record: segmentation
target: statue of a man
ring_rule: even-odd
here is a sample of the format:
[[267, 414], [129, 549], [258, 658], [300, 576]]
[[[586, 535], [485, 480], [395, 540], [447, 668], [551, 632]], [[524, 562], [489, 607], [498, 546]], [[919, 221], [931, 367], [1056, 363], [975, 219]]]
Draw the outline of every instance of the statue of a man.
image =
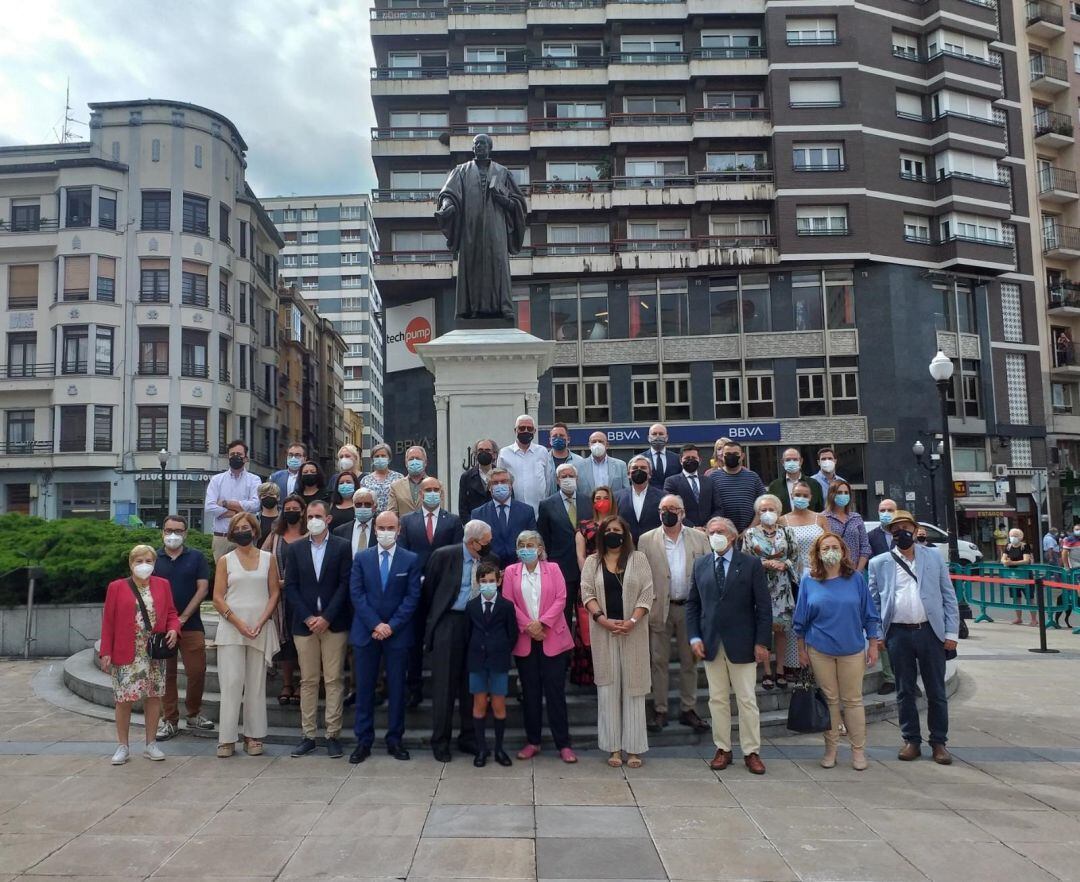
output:
[[473, 141], [474, 159], [457, 166], [450, 173], [437, 198], [435, 218], [458, 262], [456, 286], [456, 311], [459, 318], [502, 318], [512, 322], [514, 318], [511, 296], [510, 255], [520, 252], [526, 232], [526, 200], [507, 168], [491, 160], [492, 140], [488, 134], [478, 134]]

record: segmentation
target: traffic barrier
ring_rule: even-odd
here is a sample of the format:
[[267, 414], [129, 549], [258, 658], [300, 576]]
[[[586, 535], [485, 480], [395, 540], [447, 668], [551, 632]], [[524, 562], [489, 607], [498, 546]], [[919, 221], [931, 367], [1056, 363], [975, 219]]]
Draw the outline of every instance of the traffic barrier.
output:
[[[1076, 592], [1080, 574], [1066, 571], [1061, 568], [1037, 564], [1014, 567], [1004, 567], [993, 563], [970, 566], [953, 566], [951, 576], [958, 600], [965, 599], [980, 610], [975, 622], [993, 622], [987, 609], [999, 609], [1038, 613], [1041, 627], [1060, 628], [1051, 616], [1056, 614], [1069, 613], [1076, 607]], [[1037, 586], [1043, 585], [1043, 602], [1040, 606]]]

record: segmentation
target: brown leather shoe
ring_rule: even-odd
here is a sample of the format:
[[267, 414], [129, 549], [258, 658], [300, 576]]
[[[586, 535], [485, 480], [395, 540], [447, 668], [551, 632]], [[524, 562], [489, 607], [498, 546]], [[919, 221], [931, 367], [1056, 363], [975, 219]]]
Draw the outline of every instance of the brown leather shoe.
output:
[[920, 745], [912, 742], [905, 742], [903, 746], [898, 753], [898, 759], [902, 761], [914, 761], [921, 757], [921, 750]]
[[757, 753], [752, 753], [744, 757], [744, 762], [747, 768], [752, 774], [759, 775], [763, 775], [767, 772], [764, 764]]
[[721, 771], [727, 768], [733, 762], [733, 755], [732, 751], [726, 751], [722, 749], [717, 749], [713, 759], [710, 761], [709, 765], [712, 770]]
[[661, 732], [667, 725], [667, 714], [663, 712], [655, 712], [647, 725], [647, 731], [655, 733]]
[[943, 744], [931, 744], [933, 761], [943, 765], [948, 765], [952, 764], [952, 757], [950, 753]]
[[697, 732], [707, 732], [711, 730], [711, 726], [702, 720], [695, 710], [691, 710], [682, 712], [679, 717], [679, 723], [692, 729]]

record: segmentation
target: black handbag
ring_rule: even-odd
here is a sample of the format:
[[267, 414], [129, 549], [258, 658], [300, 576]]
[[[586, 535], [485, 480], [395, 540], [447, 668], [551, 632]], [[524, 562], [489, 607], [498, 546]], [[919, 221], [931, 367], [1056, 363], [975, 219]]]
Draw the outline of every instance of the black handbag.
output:
[[147, 640], [147, 652], [150, 659], [157, 660], [165, 660], [173, 658], [177, 655], [177, 648], [168, 646], [166, 639], [166, 634], [152, 631], [152, 626], [147, 609], [142, 599], [141, 594], [130, 577], [128, 583], [134, 594], [142, 616], [145, 627], [151, 632]]
[[809, 668], [802, 668], [798, 678], [792, 686], [787, 722], [787, 729], [804, 734], [827, 732], [831, 727], [831, 718], [828, 706], [821, 691], [816, 685], [812, 672]]

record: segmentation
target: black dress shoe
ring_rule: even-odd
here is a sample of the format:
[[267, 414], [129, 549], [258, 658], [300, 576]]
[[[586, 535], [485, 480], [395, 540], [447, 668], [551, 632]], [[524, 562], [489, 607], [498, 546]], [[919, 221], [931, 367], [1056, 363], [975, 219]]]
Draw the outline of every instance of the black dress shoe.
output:
[[407, 709], [415, 709], [419, 707], [423, 700], [423, 695], [422, 690], [417, 689], [410, 692], [407, 702]]
[[496, 750], [494, 753], [494, 759], [500, 766], [507, 767], [512, 766], [512, 761], [505, 751], [501, 750]]
[[877, 691], [877, 695], [887, 695], [895, 692], [895, 684], [891, 682], [885, 681], [879, 687]]
[[400, 744], [387, 744], [387, 753], [396, 760], [407, 761], [411, 759], [409, 751]]
[[448, 763], [452, 761], [452, 755], [450, 750], [445, 747], [433, 748], [433, 754], [435, 761], [443, 763]]
[[326, 743], [327, 751], [329, 758], [340, 758], [344, 754], [339, 739], [335, 738], [327, 738]]
[[460, 752], [471, 755], [475, 755], [477, 752], [477, 747], [474, 740], [459, 740], [457, 743], [457, 748]]
[[473, 761], [474, 767], [481, 768], [486, 766], [488, 754], [489, 752], [485, 751], [476, 754]]
[[352, 691], [347, 694], [343, 700], [343, 707], [351, 707], [355, 705], [356, 701], [356, 691]]
[[371, 754], [371, 745], [358, 745], [351, 754], [348, 760], [350, 764], [356, 764], [364, 762]]
[[300, 757], [308, 754], [316, 750], [317, 745], [314, 739], [304, 737], [291, 752], [291, 757]]
[[711, 731], [711, 726], [700, 718], [700, 717], [694, 709], [682, 712], [679, 717], [680, 724], [690, 727], [696, 732], [706, 732]]

